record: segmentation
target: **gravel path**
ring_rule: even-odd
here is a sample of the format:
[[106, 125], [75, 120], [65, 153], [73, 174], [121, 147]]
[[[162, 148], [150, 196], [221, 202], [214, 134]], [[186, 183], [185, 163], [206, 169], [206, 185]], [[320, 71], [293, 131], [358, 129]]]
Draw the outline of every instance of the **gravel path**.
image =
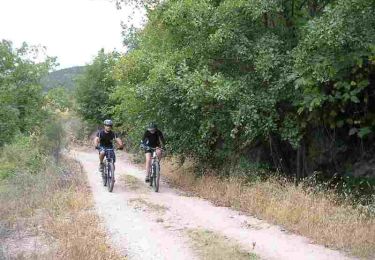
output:
[[88, 176], [89, 183], [93, 193], [96, 208], [100, 217], [104, 220], [104, 224], [114, 245], [125, 255], [132, 259], [200, 259], [193, 249], [186, 231], [192, 229], [210, 230], [221, 234], [237, 242], [243, 249], [256, 254], [263, 259], [275, 259], [279, 260], [286, 259], [317, 259], [321, 260], [328, 259], [352, 259], [337, 251], [309, 243], [308, 239], [297, 235], [289, 234], [279, 227], [268, 224], [262, 221], [223, 207], [217, 207], [205, 200], [199, 198], [186, 196], [180, 191], [171, 188], [162, 181], [159, 194], [154, 192], [143, 182], [143, 171], [131, 164], [125, 153], [118, 152], [116, 166], [116, 181], [113, 193], [109, 193], [102, 185], [100, 176], [97, 170], [98, 164], [97, 152], [93, 151], [71, 151], [71, 155], [80, 161]]

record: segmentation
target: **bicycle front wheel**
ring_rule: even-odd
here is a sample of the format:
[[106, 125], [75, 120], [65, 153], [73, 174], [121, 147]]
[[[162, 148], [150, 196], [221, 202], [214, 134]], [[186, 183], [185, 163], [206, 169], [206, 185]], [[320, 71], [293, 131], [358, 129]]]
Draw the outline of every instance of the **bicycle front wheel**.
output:
[[112, 192], [114, 187], [115, 178], [114, 177], [114, 164], [112, 163], [108, 163], [108, 167], [107, 180], [107, 187], [109, 192]]
[[157, 192], [159, 191], [159, 187], [160, 173], [160, 165], [157, 163], [155, 163], [154, 170], [154, 177], [152, 179], [154, 183], [153, 184], [154, 191]]
[[101, 172], [102, 178], [103, 186], [106, 186], [107, 184], [107, 176], [108, 168], [106, 164], [105, 164], [103, 168], [103, 171]]
[[153, 181], [155, 172], [154, 168], [155, 169], [154, 163], [152, 161], [150, 172], [150, 177], [149, 175], [150, 179], [149, 184], [152, 188], [153, 185]]

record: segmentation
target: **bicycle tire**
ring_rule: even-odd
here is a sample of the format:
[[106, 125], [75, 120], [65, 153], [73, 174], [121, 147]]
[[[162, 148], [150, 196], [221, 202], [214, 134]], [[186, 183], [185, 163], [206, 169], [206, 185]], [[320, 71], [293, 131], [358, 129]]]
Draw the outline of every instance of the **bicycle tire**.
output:
[[150, 184], [149, 184], [152, 188], [153, 185], [154, 175], [155, 171], [154, 168], [154, 163], [152, 163], [151, 167], [150, 180]]
[[108, 187], [108, 191], [111, 192], [113, 191], [115, 179], [114, 178], [114, 164], [112, 163], [108, 163], [108, 170], [107, 179]]
[[106, 186], [107, 184], [107, 165], [105, 162], [103, 169], [102, 173], [101, 171], [102, 178], [103, 186]]
[[155, 192], [158, 192], [159, 190], [160, 173], [160, 165], [156, 164], [155, 165], [154, 177], [153, 179], [154, 183], [153, 187]]

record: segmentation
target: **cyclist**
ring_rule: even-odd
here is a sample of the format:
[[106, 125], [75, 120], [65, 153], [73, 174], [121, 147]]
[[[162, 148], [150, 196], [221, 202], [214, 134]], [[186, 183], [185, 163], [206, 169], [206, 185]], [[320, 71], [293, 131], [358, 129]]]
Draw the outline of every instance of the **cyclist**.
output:
[[[162, 150], [163, 148], [164, 150], [165, 139], [164, 141], [163, 133], [158, 129], [156, 124], [152, 122], [148, 125], [148, 127], [144, 135], [142, 140], [142, 144], [149, 147], [157, 149], [156, 152], [159, 159], [160, 161], [162, 157]], [[145, 149], [146, 167], [146, 173], [145, 182], [149, 182], [150, 180], [150, 175], [151, 161], [152, 151], [148, 149]]]
[[124, 146], [122, 141], [115, 132], [112, 131], [112, 128], [113, 124], [112, 120], [108, 119], [104, 121], [104, 129], [99, 130], [96, 135], [94, 142], [95, 148], [99, 150], [99, 162], [100, 160], [99, 168], [99, 172], [103, 172], [104, 165], [103, 161], [105, 156], [105, 149], [112, 149], [113, 147], [113, 140], [115, 140], [117, 144], [119, 149], [123, 149]]

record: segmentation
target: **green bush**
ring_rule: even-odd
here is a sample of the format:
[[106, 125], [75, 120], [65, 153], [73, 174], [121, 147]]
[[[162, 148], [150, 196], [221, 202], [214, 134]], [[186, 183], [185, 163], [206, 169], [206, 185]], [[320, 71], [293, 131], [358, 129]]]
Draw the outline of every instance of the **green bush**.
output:
[[46, 112], [43, 108], [44, 100], [42, 90], [39, 81], [48, 71], [54, 65], [54, 59], [48, 58], [45, 61], [37, 63], [28, 57], [33, 57], [39, 48], [28, 46], [25, 42], [21, 48], [15, 49], [10, 41], [2, 40], [0, 43], [0, 115], [1, 119], [0, 124], [0, 146], [13, 141], [13, 137], [21, 133], [28, 134], [35, 131], [35, 128], [41, 125], [43, 120], [46, 116]]

